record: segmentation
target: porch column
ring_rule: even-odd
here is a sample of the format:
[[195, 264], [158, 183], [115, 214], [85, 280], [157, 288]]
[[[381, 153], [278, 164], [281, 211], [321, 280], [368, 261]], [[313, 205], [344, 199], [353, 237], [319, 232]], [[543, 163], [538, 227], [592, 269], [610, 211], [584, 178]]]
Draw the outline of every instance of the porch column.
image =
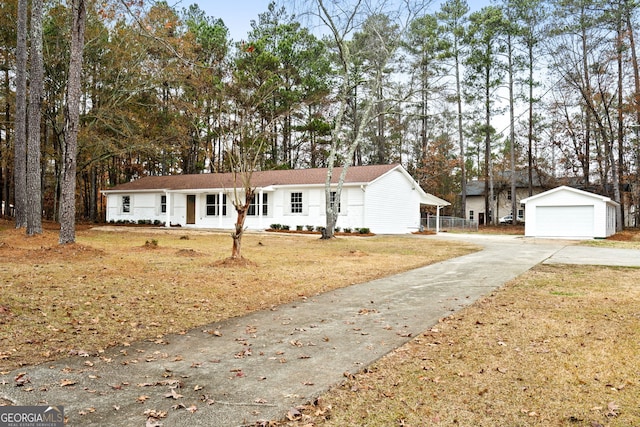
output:
[[171, 216], [170, 211], [171, 213], [171, 194], [169, 191], [165, 191], [166, 202], [165, 207], [166, 205], [166, 209], [165, 216], [166, 216], [165, 221], [165, 227], [170, 227]]
[[218, 228], [223, 228], [223, 222], [224, 202], [224, 191], [220, 190], [218, 196], [218, 214], [219, 221]]
[[258, 194], [258, 200], [257, 205], [259, 222], [258, 223], [258, 228], [262, 229], [263, 227], [263, 210], [262, 206], [263, 202], [263, 189], [261, 188]]
[[436, 205], [436, 233], [439, 233], [440, 229], [440, 210], [442, 207], [443, 206]]

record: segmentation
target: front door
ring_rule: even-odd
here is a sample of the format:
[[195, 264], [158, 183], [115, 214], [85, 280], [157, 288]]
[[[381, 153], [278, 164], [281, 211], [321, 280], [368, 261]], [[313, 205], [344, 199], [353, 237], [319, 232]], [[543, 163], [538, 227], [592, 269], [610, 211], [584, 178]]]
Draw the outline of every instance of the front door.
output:
[[485, 215], [482, 211], [478, 216], [479, 225], [485, 225]]
[[195, 224], [196, 199], [196, 195], [187, 195], [187, 206], [186, 217], [187, 215], [186, 222], [188, 224]]

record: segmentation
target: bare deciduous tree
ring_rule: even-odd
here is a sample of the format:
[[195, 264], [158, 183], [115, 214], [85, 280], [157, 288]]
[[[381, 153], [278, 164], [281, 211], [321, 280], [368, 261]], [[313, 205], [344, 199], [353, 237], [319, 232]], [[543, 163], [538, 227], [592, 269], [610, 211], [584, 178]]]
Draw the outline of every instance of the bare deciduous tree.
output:
[[[384, 70], [400, 45], [400, 41], [417, 11], [408, 1], [402, 2], [395, 11], [388, 11], [388, 2], [378, 2], [374, 8], [372, 2], [359, 0], [345, 5], [323, 0], [316, 0], [314, 14], [325, 26], [334, 45], [338, 68], [337, 72], [340, 82], [335, 96], [336, 102], [333, 126], [327, 162], [328, 170], [325, 182], [325, 201], [326, 223], [322, 238], [329, 239], [334, 237], [343, 184], [355, 153], [363, 138], [364, 129], [375, 115], [374, 108], [383, 82]], [[354, 85], [364, 83], [351, 81], [354, 55], [366, 54], [373, 55], [375, 49], [375, 61], [368, 61], [366, 77], [367, 94], [362, 99], [364, 105], [360, 110], [357, 129], [350, 135], [344, 128], [344, 118]], [[378, 28], [374, 25], [367, 26], [371, 40], [377, 41], [374, 46], [366, 46], [367, 52], [353, 52], [348, 36], [369, 18], [388, 14], [391, 21], [399, 22], [397, 32], [391, 34], [386, 32], [388, 20], [379, 20], [385, 27]], [[340, 153], [343, 156], [342, 169], [336, 185], [333, 181], [334, 169]], [[369, 22], [375, 24], [376, 20]], [[424, 2], [421, 7], [426, 7]]]

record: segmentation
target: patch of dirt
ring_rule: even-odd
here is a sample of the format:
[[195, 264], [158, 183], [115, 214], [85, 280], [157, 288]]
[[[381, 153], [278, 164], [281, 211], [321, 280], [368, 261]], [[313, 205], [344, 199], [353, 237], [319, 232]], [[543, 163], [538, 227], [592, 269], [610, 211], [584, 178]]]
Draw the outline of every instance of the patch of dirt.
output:
[[499, 225], [482, 225], [478, 227], [478, 232], [482, 233], [497, 234], [520, 235], [524, 235], [524, 224], [501, 224]]
[[[0, 305], [0, 324], [3, 324], [9, 320], [13, 317], [13, 314], [9, 306]], [[2, 352], [0, 352], [0, 361], [2, 358]]]
[[212, 265], [215, 267], [256, 267], [257, 265], [256, 263], [243, 257], [235, 258], [230, 257], [216, 262]]
[[176, 252], [176, 255], [180, 256], [189, 257], [201, 257], [205, 255], [192, 249], [181, 249]]
[[159, 248], [158, 241], [153, 239], [151, 240], [147, 240], [142, 247], [145, 249], [149, 249], [154, 250]]
[[434, 235], [438, 234], [434, 231], [432, 230], [426, 230], [424, 231], [420, 231], [414, 232], [411, 234], [418, 235]]
[[43, 233], [30, 236], [27, 236], [24, 229], [14, 229], [4, 229], [0, 235], [0, 258], [13, 261], [24, 259], [28, 259], [31, 261], [50, 261], [74, 259], [89, 259], [98, 256], [103, 255], [105, 251], [76, 243], [61, 245], [58, 242], [59, 236], [57, 232], [49, 231], [45, 229]]
[[640, 241], [640, 229], [628, 229], [617, 233], [612, 236], [608, 237], [607, 240], [620, 241]]
[[357, 257], [361, 257], [368, 256], [368, 254], [359, 250], [352, 250], [346, 255], [348, 256]]

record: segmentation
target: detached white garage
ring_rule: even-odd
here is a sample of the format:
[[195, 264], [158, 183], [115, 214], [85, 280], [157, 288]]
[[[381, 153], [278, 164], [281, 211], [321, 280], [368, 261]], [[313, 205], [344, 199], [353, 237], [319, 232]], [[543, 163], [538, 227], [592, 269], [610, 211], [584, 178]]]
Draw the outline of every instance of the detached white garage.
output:
[[605, 238], [616, 233], [616, 209], [618, 204], [607, 197], [565, 186], [561, 186], [520, 201], [526, 206], [525, 237], [534, 237], [580, 239]]

